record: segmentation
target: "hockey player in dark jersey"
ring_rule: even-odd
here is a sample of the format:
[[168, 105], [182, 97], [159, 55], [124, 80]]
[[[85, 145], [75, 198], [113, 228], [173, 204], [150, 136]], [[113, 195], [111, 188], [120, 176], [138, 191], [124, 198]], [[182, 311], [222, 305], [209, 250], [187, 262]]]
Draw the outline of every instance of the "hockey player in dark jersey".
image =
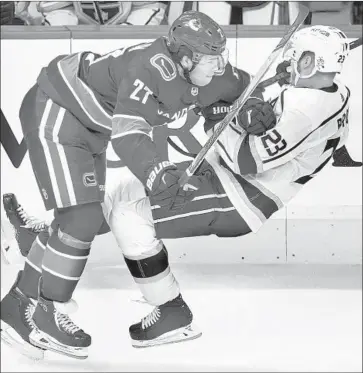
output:
[[[121, 170], [109, 170], [104, 207], [104, 215], [121, 249], [128, 267], [147, 302], [155, 306], [154, 310], [139, 322], [130, 327], [130, 335], [134, 346], [142, 347], [179, 341], [200, 336], [192, 324], [193, 315], [181, 296], [179, 286], [169, 266], [167, 253], [162, 239], [214, 234], [221, 237], [239, 236], [258, 231], [271, 215], [287, 203], [326, 166], [336, 150], [344, 144], [348, 135], [350, 90], [335, 77], [341, 70], [349, 52], [346, 35], [334, 27], [315, 26], [299, 31], [284, 51], [284, 56], [292, 67], [291, 84], [283, 89], [272, 112], [271, 107], [256, 99], [249, 100], [239, 113], [235, 123], [231, 123], [221, 135], [197, 173], [203, 177], [191, 203], [185, 204], [183, 209], [171, 209], [146, 194], [144, 186], [126, 166]], [[203, 145], [216, 124], [228, 110], [229, 102], [220, 101], [201, 110], [207, 121], [202, 129], [193, 129], [194, 138]], [[34, 263], [35, 258], [29, 258], [30, 262]]]
[[[117, 154], [142, 184], [151, 200], [166, 208], [182, 208], [186, 206], [203, 180], [202, 176], [193, 176], [184, 189], [177, 183], [183, 171], [158, 153], [151, 136], [152, 128], [173, 121], [176, 115], [185, 114], [188, 110], [207, 107], [217, 101], [233, 102], [245, 88], [250, 75], [229, 65], [225, 36], [219, 25], [202, 13], [191, 11], [183, 14], [171, 26], [168, 37], [161, 37], [153, 42], [119, 49], [103, 56], [90, 52], [82, 52], [56, 58], [43, 68], [35, 84], [25, 96], [20, 111], [20, 118], [32, 166], [46, 209], [55, 209], [49, 238], [40, 235], [34, 242], [24, 266], [11, 290], [1, 302], [2, 333], [7, 328], [13, 328], [27, 344], [27, 348], [47, 349], [77, 358], [85, 358], [92, 337], [72, 322], [68, 315], [67, 306], [85, 267], [92, 242], [103, 222], [102, 202], [105, 188], [105, 151], [110, 140]], [[130, 266], [137, 265], [137, 259]]]

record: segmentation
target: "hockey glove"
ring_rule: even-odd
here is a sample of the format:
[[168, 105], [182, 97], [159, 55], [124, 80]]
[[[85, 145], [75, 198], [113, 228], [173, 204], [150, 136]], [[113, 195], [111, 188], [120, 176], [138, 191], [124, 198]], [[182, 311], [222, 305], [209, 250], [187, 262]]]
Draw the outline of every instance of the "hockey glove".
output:
[[[224, 119], [224, 118], [230, 110], [233, 105], [233, 102], [231, 103], [221, 100], [214, 103], [207, 107], [202, 108], [198, 108], [205, 119], [205, 123], [204, 128], [206, 132], [213, 127], [218, 123]], [[262, 92], [260, 88], [256, 88], [254, 92], [252, 93], [253, 97], [259, 98], [263, 98]], [[232, 123], [236, 124], [235, 117], [232, 121]]]
[[[291, 72], [291, 65], [289, 61], [282, 61], [276, 68], [276, 74], [285, 73], [290, 74]], [[279, 79], [277, 83], [281, 86], [288, 84], [290, 84], [290, 76], [287, 76], [289, 77]]]
[[237, 121], [238, 125], [242, 128], [248, 133], [254, 135], [259, 136], [266, 132], [266, 131], [275, 127], [277, 120], [273, 108], [270, 103], [264, 101], [258, 98], [250, 97], [244, 105], [239, 112], [237, 116]]
[[183, 171], [179, 170], [174, 164], [168, 161], [164, 161], [157, 164], [150, 169], [149, 168], [148, 177], [146, 183], [146, 189], [149, 196], [155, 203], [162, 207], [167, 207], [170, 209], [182, 209], [186, 203], [194, 198], [194, 193], [199, 189], [201, 182], [198, 176], [193, 175], [182, 189], [179, 184], [179, 180], [183, 173]]

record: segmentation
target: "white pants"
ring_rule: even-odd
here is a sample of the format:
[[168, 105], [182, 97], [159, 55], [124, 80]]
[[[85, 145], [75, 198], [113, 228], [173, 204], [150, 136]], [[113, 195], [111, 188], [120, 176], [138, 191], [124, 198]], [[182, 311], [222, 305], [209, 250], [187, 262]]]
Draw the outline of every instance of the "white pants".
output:
[[146, 196], [143, 185], [131, 172], [126, 166], [119, 168], [107, 168], [105, 199], [103, 206], [104, 215], [106, 220], [110, 227], [123, 254], [127, 256], [141, 256], [145, 251], [148, 252], [157, 248], [160, 242], [156, 237], [149, 200]]
[[[131, 172], [127, 167], [111, 169], [113, 168], [107, 168], [105, 200], [103, 206], [104, 215], [117, 242], [117, 243], [126, 259], [138, 261], [153, 257], [163, 250], [163, 245], [162, 241], [156, 238], [156, 233], [154, 227], [149, 199], [146, 196], [143, 185]], [[161, 305], [177, 297], [180, 291], [179, 285], [169, 267], [168, 266], [155, 276], [147, 278], [142, 278], [134, 277], [135, 282], [137, 283], [145, 299], [152, 305]]]

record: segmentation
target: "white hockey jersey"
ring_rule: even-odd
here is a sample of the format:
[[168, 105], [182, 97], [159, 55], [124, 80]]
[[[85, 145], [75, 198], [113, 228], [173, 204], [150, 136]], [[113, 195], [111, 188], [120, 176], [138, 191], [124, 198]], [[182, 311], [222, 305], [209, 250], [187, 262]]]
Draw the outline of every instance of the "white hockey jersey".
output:
[[295, 196], [305, 183], [317, 175], [322, 168], [328, 163], [336, 149], [344, 145], [348, 134], [350, 90], [340, 82], [336, 82], [332, 88], [319, 90], [315, 89], [289, 87], [281, 92], [280, 96], [275, 101], [275, 110], [278, 120], [276, 127], [268, 131], [262, 136], [247, 135], [240, 127], [232, 124], [223, 132], [213, 151], [207, 156], [207, 160], [211, 163], [222, 183], [229, 198], [240, 214], [249, 225], [252, 231], [256, 232], [273, 212], [268, 204], [256, 206], [246, 194], [243, 184], [247, 181], [258, 189], [279, 208], [288, 202]]

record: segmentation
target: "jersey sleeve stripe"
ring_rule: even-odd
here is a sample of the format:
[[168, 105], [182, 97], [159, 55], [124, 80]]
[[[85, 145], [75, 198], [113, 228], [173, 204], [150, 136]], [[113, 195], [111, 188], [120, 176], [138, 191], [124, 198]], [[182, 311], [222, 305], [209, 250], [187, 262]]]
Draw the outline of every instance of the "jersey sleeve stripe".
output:
[[349, 88], [348, 90], [348, 94], [344, 103], [340, 109], [332, 115], [326, 119], [316, 128], [307, 135], [301, 140], [293, 146], [287, 150], [287, 151], [263, 161], [264, 164], [274, 161], [286, 155], [295, 149], [299, 146], [313, 133], [323, 126], [332, 119], [343, 111], [347, 105], [348, 101], [349, 101], [350, 93]]
[[147, 123], [145, 119], [143, 117], [139, 116], [130, 115], [124, 114], [115, 114], [114, 113], [113, 118], [120, 118], [131, 119], [135, 119], [141, 121], [145, 121], [143, 122]]
[[229, 127], [235, 132], [239, 135], [243, 135], [242, 131], [240, 131], [231, 124], [229, 124]]
[[[234, 176], [234, 177], [243, 191], [243, 193], [251, 205], [253, 205], [255, 212], [258, 211], [260, 216], [263, 215], [265, 219], [262, 220], [267, 219], [274, 213], [283, 205], [281, 201], [277, 202], [271, 197], [267, 195], [266, 191], [256, 185], [256, 186], [251, 183], [244, 177], [233, 172], [228, 166], [222, 158], [221, 161], [221, 165]], [[244, 216], [241, 217], [245, 218]]]
[[239, 170], [241, 174], [250, 174], [250, 173], [254, 174], [258, 172], [257, 162], [256, 161], [251, 148], [251, 143], [249, 140], [250, 135], [247, 135], [242, 142], [242, 143], [238, 152], [237, 159], [237, 160], [239, 166]]
[[274, 201], [279, 210], [281, 208], [285, 205], [284, 204], [278, 196], [268, 189], [254, 178], [248, 175], [244, 175], [243, 177], [247, 182], [251, 184], [256, 188], [260, 190], [269, 198]]
[[164, 207], [152, 209], [152, 214], [154, 222], [158, 222], [170, 220], [175, 219], [179, 217], [185, 217], [191, 215], [197, 215], [203, 211], [207, 211], [209, 212], [216, 211], [215, 209], [221, 208], [222, 209], [234, 209], [234, 207], [226, 195], [225, 197], [221, 198], [212, 197], [210, 198], [204, 198], [192, 201], [185, 206], [182, 210], [178, 209], [169, 209]]
[[151, 131], [151, 127], [144, 119], [140, 117], [136, 117], [119, 115], [114, 115], [112, 122], [113, 127], [112, 128], [112, 138], [121, 137], [131, 133], [140, 132], [144, 134], [150, 135]]
[[217, 142], [220, 147], [223, 151], [224, 153], [230, 161], [231, 162], [233, 163], [233, 160], [231, 156], [230, 156], [222, 142], [219, 140], [217, 140]]
[[111, 117], [102, 107], [90, 89], [79, 79], [77, 75], [80, 59], [80, 54], [76, 54], [65, 58], [57, 63], [59, 72], [68, 88], [71, 92], [80, 107], [92, 123], [103, 128], [111, 130], [112, 126]]
[[112, 135], [111, 138], [112, 139], [120, 138], [128, 135], [135, 134], [141, 134], [149, 136], [151, 139], [151, 135], [149, 133], [139, 130], [133, 130], [135, 131], [131, 131], [124, 133], [123, 133], [116, 135]]

